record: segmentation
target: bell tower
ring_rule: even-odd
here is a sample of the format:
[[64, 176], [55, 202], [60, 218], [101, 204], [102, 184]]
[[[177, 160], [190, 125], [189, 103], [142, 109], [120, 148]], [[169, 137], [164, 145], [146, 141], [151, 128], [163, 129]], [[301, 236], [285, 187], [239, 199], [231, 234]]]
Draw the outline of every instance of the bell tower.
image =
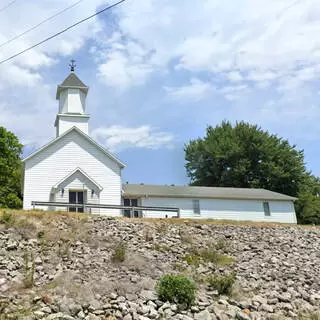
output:
[[56, 99], [59, 101], [59, 110], [55, 122], [54, 126], [56, 127], [56, 137], [60, 136], [64, 132], [75, 126], [81, 130], [86, 134], [88, 134], [88, 126], [89, 116], [86, 112], [86, 99], [89, 88], [78, 78], [74, 71], [75, 67], [74, 60], [71, 60], [71, 72], [63, 82], [59, 85], [57, 87]]

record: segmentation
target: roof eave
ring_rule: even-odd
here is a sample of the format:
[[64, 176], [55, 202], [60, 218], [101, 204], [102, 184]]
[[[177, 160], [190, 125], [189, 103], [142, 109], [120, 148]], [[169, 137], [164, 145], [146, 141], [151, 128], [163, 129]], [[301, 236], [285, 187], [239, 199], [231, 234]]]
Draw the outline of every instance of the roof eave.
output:
[[105, 154], [119, 164], [120, 168], [125, 168], [125, 164], [124, 164], [118, 159], [101, 146], [96, 142], [89, 136], [76, 127], [75, 126], [71, 128], [58, 137], [54, 139], [45, 145], [34, 152], [24, 159], [20, 160], [23, 162], [21, 163], [24, 163], [34, 156], [39, 153], [43, 150], [47, 148], [58, 140], [65, 136], [66, 135], [73, 130], [75, 130], [79, 133], [83, 135], [85, 137], [93, 144], [98, 148]]

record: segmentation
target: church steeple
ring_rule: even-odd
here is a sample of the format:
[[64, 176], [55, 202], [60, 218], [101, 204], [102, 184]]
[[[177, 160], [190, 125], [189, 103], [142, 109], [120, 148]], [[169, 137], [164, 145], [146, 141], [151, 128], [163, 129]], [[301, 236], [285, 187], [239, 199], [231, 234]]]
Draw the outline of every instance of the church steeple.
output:
[[71, 72], [63, 82], [59, 85], [57, 87], [56, 99], [59, 100], [59, 111], [56, 118], [55, 124], [57, 137], [74, 126], [78, 127], [81, 130], [88, 135], [88, 125], [89, 115], [85, 114], [86, 108], [86, 97], [89, 89], [79, 78], [75, 73], [74, 70], [75, 67], [74, 60], [71, 60]]

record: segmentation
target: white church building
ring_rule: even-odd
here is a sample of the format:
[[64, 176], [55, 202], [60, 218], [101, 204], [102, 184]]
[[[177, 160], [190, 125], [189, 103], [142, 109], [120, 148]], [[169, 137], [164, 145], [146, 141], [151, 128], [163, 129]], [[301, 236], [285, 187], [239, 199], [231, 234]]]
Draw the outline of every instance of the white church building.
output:
[[296, 223], [296, 216], [294, 206], [295, 198], [282, 194], [260, 189], [223, 188], [209, 187], [192, 187], [165, 185], [122, 184], [121, 172], [125, 164], [90, 137], [88, 128], [89, 116], [86, 109], [86, 100], [89, 88], [77, 77], [72, 66], [71, 72], [67, 77], [57, 88], [56, 98], [59, 104], [58, 112], [54, 124], [56, 131], [56, 138], [24, 159], [23, 164], [23, 208], [27, 210], [34, 208], [54, 210], [66, 210], [76, 212], [88, 212], [94, 214], [103, 214], [114, 216], [163, 218], [167, 217], [244, 220], [291, 223]]

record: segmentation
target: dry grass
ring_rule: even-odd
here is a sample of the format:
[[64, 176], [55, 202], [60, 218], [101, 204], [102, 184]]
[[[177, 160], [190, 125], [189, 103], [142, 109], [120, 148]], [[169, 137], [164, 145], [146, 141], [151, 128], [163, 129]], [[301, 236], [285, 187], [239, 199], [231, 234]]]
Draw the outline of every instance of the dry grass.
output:
[[[183, 224], [192, 226], [193, 225], [204, 225], [227, 226], [240, 226], [246, 227], [250, 226], [264, 228], [290, 227], [303, 228], [320, 228], [320, 226], [302, 225], [279, 223], [264, 222], [242, 221], [228, 220], [206, 219], [195, 219], [173, 218], [130, 218], [132, 219], [118, 217], [120, 219], [132, 222], [146, 222], [155, 224], [156, 230], [159, 233], [166, 233], [169, 225], [174, 224], [179, 225]], [[81, 213], [77, 213], [62, 211], [52, 211], [30, 210], [27, 211], [23, 210], [16, 210], [0, 209], [0, 216], [5, 211], [11, 213], [15, 217], [19, 219], [23, 217], [27, 217], [35, 221], [42, 222], [63, 221], [76, 220], [77, 222], [82, 221], [87, 221], [92, 215]], [[103, 215], [94, 215], [97, 216], [105, 216]]]

